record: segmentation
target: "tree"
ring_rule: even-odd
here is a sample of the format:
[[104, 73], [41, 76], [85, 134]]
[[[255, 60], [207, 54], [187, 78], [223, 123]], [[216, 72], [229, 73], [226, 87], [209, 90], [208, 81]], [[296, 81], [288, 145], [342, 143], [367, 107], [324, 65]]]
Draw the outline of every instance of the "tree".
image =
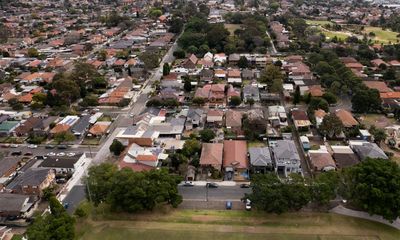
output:
[[387, 135], [384, 129], [374, 127], [376, 126], [374, 125], [372, 125], [369, 130], [369, 131], [373, 136], [375, 142], [376, 142], [379, 146], [381, 142], [386, 140], [387, 136]]
[[174, 15], [171, 20], [170, 22], [170, 26], [169, 31], [173, 33], [177, 33], [176, 34], [181, 32], [183, 28], [184, 24], [184, 23], [183, 19]]
[[235, 107], [241, 104], [241, 102], [242, 102], [240, 97], [238, 96], [232, 96], [230, 100], [230, 103], [228, 103], [232, 106], [236, 106]]
[[29, 48], [27, 53], [28, 55], [28, 57], [35, 58], [39, 57], [39, 53], [37, 49], [35, 48]]
[[164, 63], [163, 68], [163, 76], [165, 76], [169, 74], [170, 72], [170, 65], [168, 63]]
[[46, 214], [38, 217], [34, 219], [33, 223], [27, 228], [26, 234], [29, 239], [48, 240], [61, 240], [74, 239], [75, 235], [74, 222], [75, 224], [74, 218], [67, 214], [64, 208], [56, 198], [57, 197], [53, 196], [49, 200], [50, 210], [50, 214]]
[[86, 191], [86, 197], [96, 206], [102, 202], [105, 202], [112, 186], [111, 180], [114, 175], [118, 170], [116, 165], [111, 163], [101, 163], [103, 164], [93, 166], [89, 168], [88, 174], [85, 179]]
[[342, 121], [334, 114], [327, 114], [323, 119], [323, 120], [319, 128], [320, 132], [329, 138], [333, 138], [338, 136], [339, 135], [343, 132], [344, 128]]
[[325, 205], [329, 203], [329, 201], [335, 198], [337, 194], [337, 190], [339, 186], [339, 181], [340, 177], [338, 173], [334, 171], [328, 171], [330, 172], [325, 172], [318, 175], [317, 176], [311, 186], [312, 196], [312, 198], [313, 202], [317, 203], [320, 205]]
[[293, 98], [293, 104], [296, 105], [296, 104], [300, 103], [301, 95], [299, 86], [297, 86], [295, 90], [295, 92]]
[[176, 208], [182, 201], [182, 197], [178, 193], [177, 185], [181, 180], [181, 178], [170, 174], [166, 171], [162, 170], [153, 170], [145, 172], [133, 172], [130, 168], [125, 168], [116, 172], [111, 180], [111, 187], [108, 194], [107, 201], [110, 205], [112, 210], [118, 211], [122, 211], [131, 213], [146, 210], [153, 210], [158, 204], [169, 204]]
[[330, 92], [327, 92], [323, 94], [322, 98], [326, 100], [329, 104], [333, 104], [337, 103], [337, 99], [335, 94], [334, 96], [334, 94]]
[[254, 175], [251, 185], [252, 189], [252, 194], [246, 194], [245, 198], [249, 198], [254, 206], [258, 209], [263, 210], [267, 212], [281, 214], [290, 211], [298, 211], [311, 200], [311, 194], [309, 188], [306, 186], [305, 181], [302, 177], [293, 175], [293, 179], [287, 182], [283, 182], [278, 178], [276, 174], [271, 173], [265, 174]]
[[80, 105], [84, 107], [93, 106], [97, 106], [98, 104], [98, 99], [97, 95], [91, 94], [93, 95], [88, 95], [83, 98], [82, 102], [80, 102]]
[[194, 99], [193, 97], [192, 103], [197, 105], [200, 106], [204, 105], [206, 101], [204, 98], [199, 97], [195, 97]]
[[358, 164], [344, 171], [345, 185], [348, 195], [348, 200], [356, 206], [366, 211], [370, 214], [377, 214], [390, 221], [397, 219], [400, 215], [400, 167], [395, 162], [381, 159], [367, 159]]
[[115, 139], [114, 139], [112, 144], [111, 144], [109, 148], [110, 152], [111, 152], [116, 156], [118, 156], [124, 151], [125, 147], [121, 142]]
[[99, 51], [97, 55], [97, 59], [100, 61], [105, 61], [107, 58], [107, 51], [106, 51], [103, 49]]
[[191, 81], [189, 77], [186, 77], [184, 80], [184, 90], [187, 92], [191, 92], [192, 88], [192, 86]]
[[63, 132], [55, 134], [53, 138], [54, 138], [54, 139], [58, 144], [66, 142], [70, 142], [74, 140], [75, 140], [75, 136], [72, 133], [68, 132]]
[[171, 166], [175, 169], [175, 171], [179, 169], [179, 167], [183, 164], [188, 163], [188, 157], [185, 155], [181, 153], [174, 153], [169, 156], [171, 162]]
[[248, 98], [247, 100], [247, 104], [251, 105], [249, 106], [251, 107], [255, 104], [255, 100], [252, 98]]
[[184, 50], [182, 49], [177, 49], [177, 50], [173, 52], [173, 56], [176, 58], [181, 59], [181, 58], [185, 58], [186, 54]]
[[359, 89], [353, 96], [351, 100], [353, 110], [358, 113], [364, 113], [375, 112], [381, 109], [381, 100], [379, 92], [375, 89]]
[[162, 15], [162, 11], [160, 9], [154, 8], [150, 10], [149, 15], [151, 18], [155, 19], [161, 16]]
[[248, 61], [246, 57], [245, 56], [241, 56], [238, 62], [238, 67], [241, 68], [247, 68], [248, 66]]
[[183, 154], [187, 157], [190, 158], [196, 154], [200, 154], [201, 148], [201, 144], [198, 140], [194, 139], [188, 139], [190, 140], [186, 140], [183, 146], [182, 153]]
[[283, 79], [283, 75], [279, 67], [271, 64], [267, 65], [266, 69], [261, 72], [261, 75], [259, 81], [268, 85], [271, 92], [281, 92], [283, 87], [282, 85]]
[[315, 110], [320, 109], [324, 110], [325, 112], [329, 112], [329, 105], [327, 101], [325, 99], [316, 97], [312, 97], [309, 103], [308, 108], [308, 113], [311, 113], [311, 115], [313, 114]]
[[145, 68], [148, 70], [156, 68], [159, 64], [159, 54], [155, 52], [147, 51], [146, 51], [140, 55], [139, 58], [140, 60], [144, 62]]
[[200, 138], [203, 142], [210, 142], [212, 139], [216, 138], [214, 137], [216, 136], [214, 131], [210, 129], [206, 128], [208, 129], [204, 129], [199, 132]]
[[319, 75], [328, 74], [333, 74], [335, 73], [335, 69], [328, 63], [324, 61], [321, 61], [316, 65], [315, 70]]

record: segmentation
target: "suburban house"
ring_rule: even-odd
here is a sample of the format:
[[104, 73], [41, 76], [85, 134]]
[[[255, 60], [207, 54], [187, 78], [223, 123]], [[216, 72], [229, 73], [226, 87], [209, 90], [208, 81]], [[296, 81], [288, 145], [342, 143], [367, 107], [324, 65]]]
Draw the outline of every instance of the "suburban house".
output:
[[15, 129], [20, 125], [20, 121], [11, 121], [7, 120], [0, 123], [0, 136], [8, 136], [12, 135]]
[[97, 122], [90, 128], [88, 132], [91, 136], [100, 137], [104, 135], [108, 132], [108, 129], [111, 124], [111, 122], [105, 121], [101, 121]]
[[224, 145], [221, 143], [203, 143], [202, 146], [202, 150], [200, 158], [200, 165], [203, 169], [210, 170], [210, 166], [216, 170], [221, 171], [223, 162], [223, 149]]
[[238, 111], [232, 110], [231, 109], [227, 111], [225, 115], [225, 125], [228, 130], [234, 132], [232, 133], [238, 134], [241, 132], [242, 122], [242, 113]]
[[249, 178], [249, 164], [247, 158], [247, 145], [246, 141], [234, 140], [226, 140], [223, 142], [224, 146], [223, 161], [223, 166], [225, 173], [225, 178], [228, 180], [243, 180]]
[[90, 115], [85, 115], [81, 117], [71, 129], [72, 133], [76, 136], [81, 136], [85, 135], [90, 125]]
[[225, 105], [226, 101], [225, 92], [225, 84], [208, 84], [200, 88], [197, 88], [194, 98], [201, 98], [206, 99], [209, 103], [211, 105]]
[[53, 156], [55, 157], [49, 156], [40, 163], [38, 167], [39, 168], [54, 169], [56, 173], [56, 174], [61, 173], [73, 173], [84, 164], [85, 164], [86, 156], [85, 154], [79, 153], [79, 154], [64, 156]]
[[345, 128], [351, 128], [359, 125], [358, 121], [355, 119], [349, 111], [342, 109], [337, 109], [335, 112], [336, 116], [341, 120]]
[[293, 173], [302, 173], [300, 162], [300, 157], [295, 144], [293, 140], [277, 140], [273, 147], [272, 148], [273, 157], [275, 161], [275, 171], [279, 173], [284, 174], [284, 176], [288, 176], [288, 174]]
[[308, 153], [312, 169], [315, 172], [324, 172], [334, 170], [336, 169], [336, 165], [331, 155], [327, 150], [326, 146], [320, 146], [320, 149], [316, 150], [309, 150]]
[[295, 127], [299, 130], [308, 130], [309, 128], [312, 124], [308, 117], [306, 112], [302, 110], [294, 109], [296, 110], [292, 110], [291, 115], [292, 113], [292, 117]]
[[244, 102], [248, 102], [249, 99], [253, 99], [255, 102], [259, 102], [260, 100], [260, 93], [258, 88], [257, 85], [250, 84], [243, 87], [243, 98]]
[[365, 160], [366, 158], [381, 159], [385, 159], [385, 160], [389, 159], [387, 155], [385, 153], [376, 143], [372, 143], [365, 141], [350, 141], [349, 144], [360, 160], [361, 161]]
[[214, 126], [222, 126], [224, 114], [225, 113], [221, 110], [217, 110], [211, 109], [207, 111], [207, 116], [206, 120], [207, 124], [210, 124]]
[[0, 193], [0, 217], [10, 218], [15, 219], [22, 218], [30, 216], [33, 213], [35, 202], [36, 204], [37, 198], [33, 196], [24, 195], [20, 194]]
[[124, 140], [129, 142], [129, 144], [134, 143], [138, 144], [140, 146], [149, 146], [147, 147], [153, 146], [154, 142], [159, 136], [159, 132], [155, 131], [144, 126], [138, 125], [136, 126], [130, 126], [127, 128], [119, 132], [116, 137], [117, 139]]
[[157, 168], [161, 163], [164, 160], [169, 156], [163, 153], [163, 149], [159, 147], [143, 147], [133, 143], [127, 148], [127, 151], [123, 154], [119, 163], [119, 168], [126, 168], [124, 167], [130, 168], [134, 171], [145, 171]]
[[272, 126], [273, 127], [277, 127], [288, 126], [287, 117], [287, 115], [284, 107], [279, 105], [274, 105], [276, 106], [268, 106], [268, 121]]
[[227, 74], [227, 82], [233, 84], [238, 84], [242, 83], [241, 72], [239, 69], [228, 69]]
[[319, 128], [319, 127], [322, 123], [324, 118], [327, 114], [324, 110], [320, 109], [314, 111], [314, 115], [316, 122], [316, 127]]
[[249, 154], [251, 169], [253, 173], [265, 173], [274, 169], [272, 157], [270, 151], [268, 147], [250, 147], [248, 151], [249, 151]]
[[192, 108], [188, 110], [186, 116], [185, 129], [187, 130], [191, 130], [198, 127], [202, 127], [204, 125], [205, 117], [204, 110], [200, 109], [194, 109]]
[[400, 125], [392, 125], [385, 128], [385, 129], [387, 136], [386, 143], [392, 147], [398, 149], [400, 148]]
[[41, 196], [43, 189], [47, 188], [54, 182], [55, 178], [55, 174], [53, 170], [49, 169], [42, 169], [30, 168], [24, 172], [19, 173], [5, 188], [7, 192], [8, 191], [13, 193], [29, 195], [34, 195]]
[[336, 164], [339, 169], [349, 167], [359, 163], [359, 160], [357, 156], [353, 151], [350, 146], [331, 146], [332, 151], [334, 160], [336, 161]]

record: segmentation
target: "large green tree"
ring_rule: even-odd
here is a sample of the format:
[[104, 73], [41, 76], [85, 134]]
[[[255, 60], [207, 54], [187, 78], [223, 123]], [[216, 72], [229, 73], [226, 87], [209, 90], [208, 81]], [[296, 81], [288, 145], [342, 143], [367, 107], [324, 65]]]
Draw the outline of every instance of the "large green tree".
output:
[[371, 214], [375, 214], [383, 216], [387, 220], [392, 221], [396, 219], [400, 216], [400, 169], [399, 165], [392, 161], [380, 159], [367, 159], [358, 164], [348, 169], [344, 172], [346, 180], [346, 184], [348, 197], [351, 203]]
[[333, 138], [338, 136], [343, 132], [344, 128], [342, 121], [334, 114], [329, 114], [324, 117], [319, 129], [321, 132], [323, 134], [329, 138]]

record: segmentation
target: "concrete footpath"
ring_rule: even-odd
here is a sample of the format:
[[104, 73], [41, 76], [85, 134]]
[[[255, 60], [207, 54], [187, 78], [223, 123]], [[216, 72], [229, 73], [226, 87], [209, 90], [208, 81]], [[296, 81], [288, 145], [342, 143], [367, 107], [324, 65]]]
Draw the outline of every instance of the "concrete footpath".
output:
[[[191, 181], [191, 183], [195, 186], [206, 186], [206, 184], [211, 182], [215, 183], [219, 186], [226, 186], [228, 187], [237, 186], [243, 183], [245, 183], [249, 184], [249, 182], [242, 182], [238, 183], [233, 181]], [[179, 184], [180, 185], [182, 185], [186, 182], [184, 181]]]
[[352, 210], [344, 207], [345, 206], [340, 205], [330, 210], [330, 212], [348, 216], [350, 216], [365, 219], [373, 221], [382, 223], [393, 227], [400, 230], [400, 220], [399, 218], [395, 221], [392, 223], [382, 218], [384, 217], [376, 215], [371, 215], [366, 212]]

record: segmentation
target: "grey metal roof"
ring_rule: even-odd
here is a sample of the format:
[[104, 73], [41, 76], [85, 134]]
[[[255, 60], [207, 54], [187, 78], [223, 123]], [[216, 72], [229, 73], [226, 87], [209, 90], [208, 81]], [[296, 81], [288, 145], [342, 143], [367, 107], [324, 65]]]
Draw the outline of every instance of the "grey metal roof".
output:
[[380, 159], [388, 159], [387, 155], [384, 152], [376, 143], [368, 143], [370, 142], [359, 145], [354, 145], [353, 148], [354, 150], [361, 160], [364, 160], [369, 157], [369, 158]]
[[293, 140], [278, 140], [272, 150], [274, 154], [275, 159], [285, 159], [292, 160], [297, 159], [295, 160], [300, 160], [300, 157], [298, 153], [297, 149]]
[[256, 166], [268, 166], [272, 165], [272, 160], [270, 152], [268, 147], [251, 147], [250, 149], [249, 147], [250, 161], [251, 165]]
[[83, 134], [88, 127], [89, 127], [90, 123], [90, 115], [83, 115], [78, 121], [72, 128], [72, 132], [76, 133]]
[[74, 168], [74, 164], [80, 159], [83, 154], [81, 152], [80, 154], [76, 154], [76, 155], [71, 157], [67, 156], [59, 157], [60, 156], [51, 157], [47, 157], [47, 159], [43, 160], [43, 161], [39, 166], [39, 167], [46, 168], [70, 168], [70, 169]]
[[9, 189], [16, 190], [21, 188], [24, 186], [37, 186], [41, 184], [47, 177], [49, 173], [49, 169], [28, 169], [27, 171], [20, 174], [15, 178], [7, 185], [7, 189]]
[[22, 212], [25, 202], [26, 204], [29, 200], [30, 196], [17, 194], [1, 193], [0, 194], [0, 212]]

